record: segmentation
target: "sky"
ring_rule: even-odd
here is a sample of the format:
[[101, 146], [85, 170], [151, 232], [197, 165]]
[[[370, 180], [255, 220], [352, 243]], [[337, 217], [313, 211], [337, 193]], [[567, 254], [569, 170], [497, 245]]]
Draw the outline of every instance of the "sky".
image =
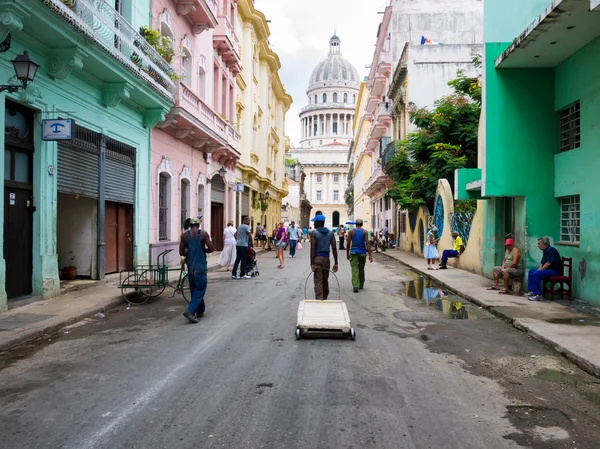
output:
[[356, 67], [361, 78], [368, 75], [369, 69], [364, 67], [371, 63], [376, 42], [378, 26], [381, 21], [384, 9], [389, 4], [389, 0], [255, 0], [255, 8], [266, 15], [271, 33], [269, 40], [272, 50], [278, 54], [281, 62], [280, 77], [286, 90], [293, 98], [293, 103], [286, 116], [286, 134], [290, 137], [293, 147], [299, 144], [300, 136], [299, 112], [307, 103], [306, 91], [312, 70], [321, 61], [327, 58], [329, 47], [329, 41], [335, 30], [341, 41], [342, 56]]

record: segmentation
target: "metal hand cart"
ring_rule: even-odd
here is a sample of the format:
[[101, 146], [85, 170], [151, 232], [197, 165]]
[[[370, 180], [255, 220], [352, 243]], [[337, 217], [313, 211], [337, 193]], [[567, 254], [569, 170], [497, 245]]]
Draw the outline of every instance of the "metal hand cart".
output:
[[335, 279], [337, 284], [338, 294], [338, 300], [322, 300], [308, 299], [306, 294], [308, 281], [314, 272], [312, 270], [305, 282], [304, 293], [305, 299], [300, 302], [298, 310], [296, 331], [295, 334], [297, 339], [304, 337], [338, 337], [356, 339], [356, 332], [352, 327], [346, 304], [341, 298], [341, 291], [339, 281], [337, 277], [333, 271], [329, 270]]
[[[182, 295], [185, 300], [189, 303], [191, 296], [189, 281], [185, 267], [185, 258], [181, 259], [180, 268], [169, 268], [165, 262], [165, 256], [174, 250], [170, 249], [162, 252], [157, 257], [157, 265], [136, 265], [133, 270], [125, 270], [120, 272], [120, 281], [118, 287], [121, 291], [123, 297], [129, 304], [143, 304], [151, 298], [156, 297], [162, 294], [167, 286], [173, 288], [173, 297], [178, 293]], [[178, 270], [179, 274], [177, 284], [172, 283], [169, 278], [169, 272]]]

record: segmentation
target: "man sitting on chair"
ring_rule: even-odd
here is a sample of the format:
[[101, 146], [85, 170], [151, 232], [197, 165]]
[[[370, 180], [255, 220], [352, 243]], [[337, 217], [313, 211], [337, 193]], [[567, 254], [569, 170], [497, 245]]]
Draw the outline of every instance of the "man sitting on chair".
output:
[[528, 288], [529, 292], [524, 295], [531, 301], [543, 301], [542, 290], [542, 283], [554, 276], [559, 276], [563, 274], [563, 269], [562, 260], [560, 255], [556, 248], [550, 246], [550, 240], [546, 237], [540, 237], [537, 243], [539, 249], [543, 251], [543, 254], [540, 266], [536, 269], [529, 270], [528, 279]]

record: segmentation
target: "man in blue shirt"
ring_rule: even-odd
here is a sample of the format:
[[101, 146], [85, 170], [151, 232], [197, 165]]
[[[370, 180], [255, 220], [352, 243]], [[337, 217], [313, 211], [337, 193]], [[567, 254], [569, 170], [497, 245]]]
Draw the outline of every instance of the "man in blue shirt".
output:
[[287, 230], [287, 234], [289, 245], [289, 253], [291, 258], [295, 258], [296, 247], [298, 242], [299, 232], [299, 228], [295, 225], [295, 221], [292, 221], [290, 225]]
[[546, 280], [553, 276], [561, 276], [563, 273], [562, 259], [559, 253], [554, 247], [550, 246], [550, 241], [546, 236], [538, 239], [537, 245], [539, 249], [543, 251], [543, 254], [540, 266], [536, 269], [529, 270], [528, 279], [528, 288], [529, 292], [526, 295], [530, 301], [543, 301], [542, 290], [542, 283]]
[[338, 268], [338, 255], [333, 232], [325, 227], [326, 218], [322, 214], [318, 214], [311, 220], [314, 222], [315, 230], [311, 232], [310, 244], [311, 242], [310, 260], [311, 268], [314, 273], [314, 281], [315, 299], [324, 300], [328, 299], [329, 289], [329, 272], [331, 264], [330, 257], [330, 252], [333, 252], [334, 259], [333, 272], [337, 272]]
[[[251, 238], [250, 218], [248, 216], [244, 216], [242, 223], [238, 228], [234, 236], [236, 239], [236, 260], [233, 267], [232, 274], [232, 279], [250, 279], [251, 277], [246, 274], [246, 261], [248, 250], [248, 243]], [[240, 273], [240, 277], [236, 276], [238, 265], [241, 264]]]
[[365, 278], [365, 266], [368, 253], [369, 262], [373, 262], [370, 244], [367, 233], [363, 228], [363, 219], [356, 219], [355, 224], [356, 228], [348, 230], [346, 254], [351, 266], [353, 291], [355, 293], [364, 288]]

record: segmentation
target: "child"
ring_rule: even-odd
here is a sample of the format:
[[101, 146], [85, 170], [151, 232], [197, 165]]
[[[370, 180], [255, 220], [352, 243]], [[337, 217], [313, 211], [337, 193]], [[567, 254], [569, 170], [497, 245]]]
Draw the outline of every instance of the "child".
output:
[[435, 263], [438, 258], [439, 260], [439, 254], [436, 246], [439, 240], [437, 236], [437, 228], [434, 226], [432, 226], [427, 234], [426, 239], [426, 244], [424, 252], [424, 257], [427, 259], [428, 269], [435, 269]]

